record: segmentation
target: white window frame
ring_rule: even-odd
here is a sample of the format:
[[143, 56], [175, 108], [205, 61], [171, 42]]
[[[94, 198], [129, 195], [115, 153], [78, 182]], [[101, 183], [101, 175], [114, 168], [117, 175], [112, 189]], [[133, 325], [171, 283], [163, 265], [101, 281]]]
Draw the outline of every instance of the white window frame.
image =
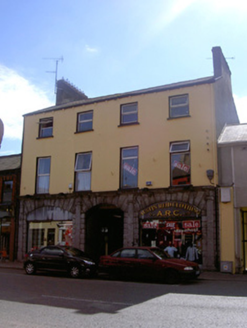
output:
[[[90, 190], [91, 188], [91, 181], [92, 161], [92, 152], [87, 152], [85, 153], [79, 153], [76, 155], [75, 168], [75, 191], [83, 191]], [[90, 161], [87, 168], [78, 168], [78, 164], [79, 158], [85, 156], [89, 155], [90, 153]]]
[[[53, 137], [53, 118], [51, 117], [47, 118], [44, 118], [39, 120], [39, 138]], [[46, 135], [45, 136], [45, 131], [50, 131], [48, 130], [52, 131]], [[50, 123], [50, 126], [46, 126], [49, 125]]]
[[[138, 103], [136, 102], [134, 103], [122, 104], [121, 107], [121, 116], [120, 120], [121, 125], [126, 125], [136, 123], [138, 123]], [[136, 113], [136, 119], [128, 121], [127, 120], [126, 122], [124, 118], [134, 114], [135, 115]], [[135, 106], [135, 108], [134, 110], [128, 111], [128, 108]]]
[[[185, 152], [190, 150], [190, 142], [186, 141], [188, 142], [174, 142], [170, 144], [170, 153]], [[179, 145], [183, 146], [184, 145], [186, 146], [182, 149], [173, 149], [177, 146], [179, 146]]]
[[[188, 94], [184, 94], [184, 95], [171, 96], [169, 99], [169, 117], [171, 118], [184, 117], [189, 116], [189, 96]], [[181, 107], [187, 107], [187, 111], [183, 114], [173, 114], [173, 109], [175, 110], [180, 108]], [[174, 99], [175, 100], [180, 98], [185, 98], [185, 103], [173, 104]]]
[[[93, 110], [89, 110], [91, 111], [82, 112], [78, 113], [78, 119], [77, 128], [77, 132], [80, 132], [91, 131], [93, 127]], [[87, 129], [82, 129], [81, 130], [80, 125], [86, 124], [84, 123], [88, 123], [91, 122], [91, 128]], [[92, 116], [92, 118], [90, 119], [85, 119], [81, 118], [81, 116], [89, 114], [89, 112]]]
[[[49, 192], [50, 179], [51, 163], [51, 157], [40, 157], [42, 158], [38, 158], [37, 167], [37, 174], [36, 189], [36, 193], [39, 194], [48, 194]], [[40, 161], [43, 160], [48, 160], [49, 158], [49, 173], [41, 173], [39, 172], [40, 168]], [[40, 182], [43, 182], [43, 186], [42, 188], [42, 183]]]
[[[126, 189], [137, 188], [138, 186], [138, 176], [139, 154], [139, 150], [137, 146], [135, 147], [130, 147], [122, 148], [121, 151], [121, 187], [122, 189]], [[135, 168], [136, 172], [136, 184], [137, 185], [133, 186], [124, 185], [123, 176], [124, 176], [123, 171], [124, 173], [124, 161], [128, 160], [132, 160], [133, 159], [137, 159], [137, 168]], [[136, 149], [137, 151], [137, 155], [135, 156], [128, 156], [124, 157], [124, 151], [129, 150], [131, 149]]]

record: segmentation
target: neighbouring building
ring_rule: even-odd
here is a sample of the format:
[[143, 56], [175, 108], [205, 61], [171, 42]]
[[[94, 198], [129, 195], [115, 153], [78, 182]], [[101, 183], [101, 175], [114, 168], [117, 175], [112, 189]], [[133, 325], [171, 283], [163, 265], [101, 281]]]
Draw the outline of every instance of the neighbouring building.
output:
[[[76, 100], [72, 102], [73, 94], [68, 91], [72, 87], [67, 81], [59, 82], [56, 105], [24, 115], [23, 154], [21, 179], [18, 258], [22, 259], [26, 251], [50, 243], [72, 244], [84, 250], [93, 257], [97, 258], [122, 246], [141, 245], [156, 245], [164, 248], [171, 241], [178, 249], [181, 257], [185, 257], [185, 252], [189, 243], [194, 243], [198, 249], [200, 262], [205, 270], [214, 270], [219, 267], [220, 253], [218, 197], [218, 161], [217, 140], [225, 124], [239, 124], [238, 118], [232, 95], [231, 80], [231, 72], [219, 46], [212, 49], [214, 70], [213, 76], [135, 91], [88, 99], [83, 92], [78, 91]], [[67, 91], [61, 95], [62, 90], [66, 85]]]
[[238, 273], [247, 272], [247, 186], [247, 173], [246, 169], [247, 157], [247, 124], [240, 124], [238, 125], [226, 125], [218, 139], [219, 153], [219, 180], [220, 196], [219, 200], [220, 214], [220, 232], [221, 254], [221, 271], [225, 272]]
[[1, 145], [4, 132], [4, 126], [2, 121], [0, 118], [0, 147], [1, 149]]
[[1, 255], [12, 261], [17, 258], [18, 236], [19, 201], [20, 181], [21, 165], [21, 156], [19, 153], [18, 155], [2, 156], [0, 158], [0, 251]]

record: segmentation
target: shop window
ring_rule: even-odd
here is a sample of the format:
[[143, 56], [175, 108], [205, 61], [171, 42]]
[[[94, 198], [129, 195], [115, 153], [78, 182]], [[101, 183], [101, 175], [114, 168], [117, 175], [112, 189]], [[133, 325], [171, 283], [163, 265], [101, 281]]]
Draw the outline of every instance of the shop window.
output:
[[13, 185], [13, 181], [3, 181], [3, 189], [2, 202], [5, 203], [10, 203], [12, 200]]
[[189, 96], [187, 95], [179, 95], [181, 96], [177, 96], [171, 97], [169, 99], [169, 117], [171, 118], [175, 118], [180, 117], [189, 116]]
[[129, 124], [138, 123], [138, 108], [137, 103], [129, 103], [131, 104], [127, 104], [121, 105], [121, 120], [120, 124], [122, 125]]
[[191, 183], [191, 174], [190, 153], [190, 143], [188, 142], [173, 142], [175, 143], [171, 143], [170, 147], [171, 169], [171, 186], [186, 185], [190, 185]]
[[53, 134], [53, 118], [44, 118], [39, 120], [39, 138], [51, 137]]
[[87, 111], [89, 112], [80, 113], [78, 114], [77, 119], [77, 132], [82, 132], [89, 131], [93, 129], [93, 111]]
[[35, 249], [39, 249], [40, 247], [44, 245], [44, 237], [45, 229], [30, 229], [29, 232], [29, 245], [31, 246], [31, 250]]
[[121, 188], [136, 188], [138, 185], [138, 147], [133, 147], [131, 148], [125, 148], [121, 149]]
[[37, 169], [37, 176], [36, 193], [39, 194], [44, 194], [49, 193], [50, 172], [50, 157], [45, 157], [47, 158], [38, 158]]
[[75, 190], [77, 191], [81, 191], [90, 190], [91, 188], [91, 178], [92, 158], [92, 153], [90, 152], [88, 153], [83, 153], [77, 154], [76, 158], [75, 169]]

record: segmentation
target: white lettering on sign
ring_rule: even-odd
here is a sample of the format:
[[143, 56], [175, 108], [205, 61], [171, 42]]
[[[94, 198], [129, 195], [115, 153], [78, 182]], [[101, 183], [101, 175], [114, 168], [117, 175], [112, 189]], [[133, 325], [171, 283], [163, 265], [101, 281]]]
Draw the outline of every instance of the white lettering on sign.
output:
[[188, 229], [199, 228], [200, 226], [200, 221], [198, 220], [192, 220], [190, 221], [183, 221], [183, 227], [184, 229]]
[[135, 176], [137, 173], [137, 169], [136, 169], [127, 163], [125, 162], [123, 166], [123, 168], [131, 174]]
[[165, 228], [168, 229], [175, 229], [175, 222], [169, 222], [169, 221], [165, 223]]
[[152, 222], [147, 221], [143, 223], [143, 229], [157, 229], [159, 225], [157, 222], [152, 221]]

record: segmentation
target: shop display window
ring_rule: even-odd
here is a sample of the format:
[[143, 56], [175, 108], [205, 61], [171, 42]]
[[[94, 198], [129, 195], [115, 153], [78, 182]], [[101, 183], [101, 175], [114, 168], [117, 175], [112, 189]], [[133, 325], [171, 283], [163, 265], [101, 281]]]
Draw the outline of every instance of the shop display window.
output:
[[[202, 236], [201, 223], [200, 219], [191, 219], [171, 220], [173, 219], [165, 220], [160, 220], [143, 220], [141, 223], [141, 238], [143, 246], [156, 246], [161, 248], [165, 250], [168, 247], [172, 247], [176, 250], [173, 251], [173, 257], [184, 258], [182, 259], [192, 260], [199, 263], [202, 263]], [[193, 246], [193, 260], [190, 256], [188, 248]]]
[[72, 231], [73, 233], [73, 225], [71, 221], [51, 221], [47, 222], [29, 222], [28, 243], [28, 251], [41, 248], [41, 247], [49, 245], [55, 245], [59, 244], [62, 245], [73, 246]]

